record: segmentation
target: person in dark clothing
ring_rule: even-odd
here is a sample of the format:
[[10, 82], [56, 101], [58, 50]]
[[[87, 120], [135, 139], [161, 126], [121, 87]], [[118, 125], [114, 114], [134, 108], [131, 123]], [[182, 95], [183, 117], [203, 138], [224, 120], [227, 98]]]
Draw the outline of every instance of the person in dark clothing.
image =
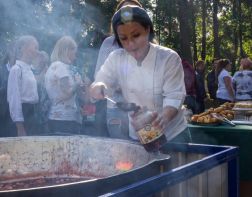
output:
[[39, 102], [36, 104], [34, 109], [35, 113], [36, 119], [38, 122], [39, 127], [34, 134], [39, 135], [43, 135], [48, 134], [49, 130], [48, 129], [48, 116], [51, 104], [50, 100], [47, 94], [45, 87], [45, 74], [48, 68], [49, 64], [50, 61], [49, 56], [45, 51], [39, 51], [33, 62], [32, 69], [32, 71], [34, 75], [37, 82], [37, 87], [39, 99]]
[[13, 137], [17, 135], [15, 126], [11, 119], [7, 100], [7, 88], [9, 72], [11, 68], [15, 63], [16, 59], [16, 48], [15, 41], [12, 41], [7, 48], [6, 53], [1, 63], [0, 70], [0, 137]]
[[207, 83], [208, 91], [210, 98], [215, 100], [216, 98], [216, 92], [218, 88], [218, 85], [216, 84], [215, 75], [216, 66], [218, 62], [218, 59], [214, 59], [212, 62], [212, 70], [208, 73], [207, 78]]
[[195, 66], [196, 80], [196, 99], [198, 107], [197, 108], [197, 113], [200, 113], [205, 111], [205, 106], [204, 101], [206, 97], [205, 82], [205, 63], [205, 62], [201, 60], [197, 62], [196, 62]]
[[191, 109], [194, 115], [197, 111], [196, 94], [196, 79], [195, 72], [192, 65], [187, 61], [186, 60], [182, 60], [182, 62], [184, 73], [184, 79], [186, 91], [186, 95], [184, 103], [188, 109]]

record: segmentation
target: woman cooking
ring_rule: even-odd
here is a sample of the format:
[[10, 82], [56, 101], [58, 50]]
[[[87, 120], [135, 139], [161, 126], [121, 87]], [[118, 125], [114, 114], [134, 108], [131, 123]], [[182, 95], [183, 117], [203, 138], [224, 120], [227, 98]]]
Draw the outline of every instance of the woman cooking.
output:
[[[110, 54], [96, 76], [95, 82], [91, 85], [90, 92], [91, 96], [96, 99], [104, 99], [103, 88], [113, 88], [119, 85], [122, 90], [123, 96], [127, 102], [135, 103], [142, 107], [146, 107], [153, 112], [153, 120], [152, 125], [163, 130], [168, 140], [174, 139], [179, 134], [186, 128], [186, 123], [181, 108], [185, 95], [185, 91], [183, 71], [180, 58], [176, 52], [168, 48], [157, 45], [152, 42], [154, 38], [153, 25], [150, 18], [145, 10], [139, 7], [133, 6], [124, 6], [114, 14], [112, 21], [113, 29], [116, 39], [121, 49], [116, 50]], [[137, 140], [134, 127], [136, 119], [133, 114], [130, 118], [130, 137]]]

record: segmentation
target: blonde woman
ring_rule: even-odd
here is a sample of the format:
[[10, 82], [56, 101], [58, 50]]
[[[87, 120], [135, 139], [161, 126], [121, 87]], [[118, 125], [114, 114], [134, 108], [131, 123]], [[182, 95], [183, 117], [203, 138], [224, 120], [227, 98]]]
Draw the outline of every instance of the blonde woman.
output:
[[77, 44], [70, 36], [64, 36], [58, 40], [52, 52], [51, 57], [51, 64], [46, 73], [45, 78], [45, 85], [49, 98], [51, 102], [51, 107], [49, 113], [49, 122], [48, 120], [49, 132], [52, 134], [79, 134], [81, 126], [81, 117], [80, 110], [76, 102], [77, 92], [78, 88], [82, 85], [82, 81], [80, 75], [74, 72], [73, 65], [72, 65], [75, 59], [77, 50]]

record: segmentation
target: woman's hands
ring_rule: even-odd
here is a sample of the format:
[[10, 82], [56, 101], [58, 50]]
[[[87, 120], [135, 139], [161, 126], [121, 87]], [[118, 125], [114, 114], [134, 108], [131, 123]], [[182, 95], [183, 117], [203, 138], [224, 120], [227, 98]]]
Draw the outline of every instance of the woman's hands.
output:
[[[158, 114], [157, 112], [152, 112], [148, 111], [147, 115], [145, 109], [146, 108], [141, 108], [139, 111], [135, 112], [130, 112], [129, 114], [131, 118], [131, 123], [132, 125], [137, 131], [143, 128], [145, 125], [150, 123], [157, 118]], [[139, 116], [139, 113], [143, 113], [145, 114], [140, 114]]]
[[164, 107], [161, 113], [155, 112], [153, 112], [153, 116], [154, 118], [152, 124], [155, 127], [161, 130], [164, 130], [172, 119], [175, 117], [178, 112], [179, 111], [175, 108], [170, 106], [165, 106], [167, 107]]
[[[165, 106], [161, 112], [154, 111], [151, 116], [151, 120], [149, 120], [152, 124], [152, 126], [160, 130], [165, 130], [165, 129], [171, 120], [175, 117], [178, 112], [179, 111], [175, 108], [170, 106]], [[143, 123], [139, 123], [139, 121], [136, 113], [132, 113], [131, 115], [130, 113], [131, 119], [131, 123], [136, 130], [142, 129], [138, 127]]]

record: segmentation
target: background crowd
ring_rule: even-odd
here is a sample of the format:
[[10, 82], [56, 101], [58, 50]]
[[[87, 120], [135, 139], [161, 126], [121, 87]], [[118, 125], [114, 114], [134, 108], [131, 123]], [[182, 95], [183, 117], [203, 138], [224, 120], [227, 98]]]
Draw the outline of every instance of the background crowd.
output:
[[240, 66], [235, 73], [231, 76], [231, 61], [227, 59], [213, 59], [212, 63], [212, 67], [210, 71], [206, 72], [205, 62], [201, 60], [196, 62], [194, 67], [185, 60], [182, 61], [183, 66], [184, 70], [184, 75], [186, 90], [187, 95], [184, 103], [188, 109], [192, 110], [193, 114], [204, 112], [206, 108], [215, 107], [222, 104], [226, 102], [232, 102], [241, 101], [252, 100], [252, 77], [252, 63], [251, 59], [247, 57], [248, 58], [241, 58], [240, 62]]

